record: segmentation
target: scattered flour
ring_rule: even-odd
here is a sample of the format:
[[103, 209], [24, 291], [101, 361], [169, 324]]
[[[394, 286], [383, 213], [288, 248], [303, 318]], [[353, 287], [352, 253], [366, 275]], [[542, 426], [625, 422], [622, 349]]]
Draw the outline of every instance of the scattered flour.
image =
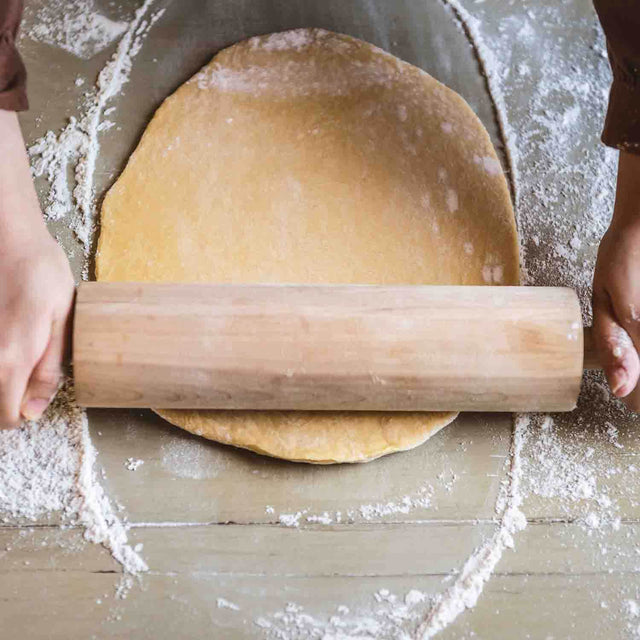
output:
[[[344, 36], [315, 28], [295, 30], [268, 36], [256, 36], [248, 41], [252, 53], [257, 51], [275, 53], [285, 50], [296, 53], [312, 44], [338, 57], [345, 68], [342, 74], [320, 74], [314, 60], [304, 56], [292, 55], [284, 67], [264, 64], [248, 64], [241, 68], [226, 66], [217, 62], [204, 68], [188, 82], [196, 83], [200, 90], [214, 89], [218, 91], [239, 93], [282, 100], [295, 96], [315, 94], [337, 96], [353, 92], [354, 88], [386, 88], [405, 82], [405, 78], [396, 58], [386, 51], [372, 46], [377, 56], [364, 59], [360, 56], [349, 54], [359, 52], [360, 45]], [[397, 114], [399, 121], [406, 121], [409, 113], [407, 105], [398, 105]]]
[[[311, 32], [303, 29], [299, 29], [280, 33], [271, 34], [265, 37], [255, 37], [250, 40], [250, 43], [253, 48], [261, 48], [267, 51], [280, 51], [291, 50], [300, 51], [308, 47], [313, 43], [315, 39]], [[317, 37], [326, 34], [326, 31], [320, 29], [315, 32]]]
[[521, 509], [523, 498], [521, 490], [522, 474], [522, 450], [527, 438], [527, 429], [530, 418], [526, 415], [514, 416], [514, 429], [509, 461], [509, 467], [496, 504], [496, 509], [499, 513], [499, 523], [495, 531], [489, 539], [472, 553], [451, 587], [443, 594], [437, 597], [425, 620], [418, 629], [416, 639], [421, 640], [433, 637], [450, 624], [466, 609], [475, 605], [492, 573], [505, 550], [514, 547], [513, 535], [527, 526], [526, 518]]
[[475, 155], [473, 158], [474, 163], [479, 165], [483, 167], [485, 171], [491, 175], [499, 175], [502, 171], [500, 163], [494, 158], [487, 156], [482, 157]]
[[[99, 148], [99, 133], [111, 126], [102, 119], [107, 105], [118, 94], [129, 79], [133, 59], [140, 49], [143, 41], [152, 25], [160, 18], [164, 10], [158, 11], [150, 17], [146, 17], [154, 0], [145, 0], [130, 23], [119, 42], [115, 53], [99, 74], [95, 88], [85, 100], [84, 111], [78, 118], [71, 117], [66, 127], [59, 134], [49, 131], [29, 148], [33, 175], [37, 177], [45, 176], [48, 184], [47, 202], [45, 208], [45, 216], [52, 221], [68, 217], [70, 226], [81, 242], [87, 255], [92, 247], [95, 228], [95, 205], [94, 178]], [[71, 172], [74, 177], [73, 183], [68, 179]]]
[[239, 611], [240, 607], [236, 604], [224, 598], [218, 597], [216, 601], [218, 609], [219, 608], [229, 609], [235, 611]]
[[27, 7], [25, 14], [24, 27], [23, 32], [30, 38], [62, 49], [82, 59], [90, 59], [112, 44], [127, 29], [127, 23], [111, 20], [97, 11], [94, 0], [49, 0], [45, 3], [40, 3], [34, 11]]
[[[474, 606], [504, 551], [514, 546], [513, 536], [526, 526], [526, 519], [520, 508], [523, 498], [521, 490], [522, 474], [522, 451], [528, 436], [529, 416], [517, 416], [514, 423], [514, 433], [507, 471], [496, 505], [498, 524], [493, 534], [473, 552], [455, 579], [453, 585], [441, 595], [431, 597], [417, 589], [411, 589], [403, 596], [398, 596], [383, 588], [372, 594], [373, 605], [365, 610], [360, 610], [347, 618], [351, 610], [342, 604], [338, 608], [339, 615], [330, 616], [329, 620], [308, 615], [300, 605], [289, 603], [285, 609], [256, 619], [254, 624], [268, 631], [267, 637], [280, 640], [294, 640], [342, 638], [356, 638], [360, 640], [383, 638], [403, 640], [421, 640], [433, 637], [452, 622], [466, 609]], [[421, 506], [430, 506], [427, 495], [417, 500], [408, 496], [391, 507], [407, 514], [419, 501]], [[278, 519], [282, 525], [298, 527], [307, 510], [289, 514], [281, 514]], [[385, 505], [377, 505], [371, 509], [361, 507], [366, 519], [385, 515], [389, 508]]]
[[444, 133], [449, 134], [453, 132], [453, 126], [451, 123], [447, 122], [442, 122], [441, 124], [441, 128]]
[[[432, 507], [433, 485], [425, 484], [417, 489], [412, 493], [397, 499], [384, 502], [362, 504], [355, 508], [335, 511], [331, 512], [325, 511], [319, 514], [310, 514], [309, 509], [305, 509], [291, 513], [280, 513], [277, 520], [282, 526], [297, 528], [305, 523], [326, 525], [379, 520], [379, 519], [398, 514], [407, 514], [417, 509]], [[268, 514], [274, 514], [273, 506], [267, 506], [264, 511]], [[452, 487], [457, 478], [453, 476], [447, 486]], [[440, 479], [446, 483], [445, 478]]]
[[483, 266], [482, 272], [483, 280], [486, 284], [492, 285], [501, 284], [503, 280], [504, 270], [502, 265], [495, 265], [487, 264]]
[[293, 513], [283, 513], [279, 515], [278, 520], [281, 525], [288, 527], [293, 527], [297, 528], [300, 524], [300, 520], [306, 512], [306, 510]]
[[125, 462], [125, 466], [128, 470], [132, 471], [136, 471], [140, 466], [144, 464], [144, 459], [128, 458]]
[[303, 606], [290, 602], [281, 610], [277, 611], [268, 617], [261, 616], [254, 620], [254, 624], [265, 631], [267, 638], [274, 640], [344, 640], [348, 639], [365, 640], [408, 640], [413, 637], [407, 630], [416, 627], [423, 613], [425, 599], [417, 597], [418, 592], [413, 589], [403, 596], [392, 593], [386, 589], [381, 589], [371, 595], [371, 610], [369, 614], [359, 613], [354, 616], [346, 605], [339, 605], [336, 609], [336, 613], [327, 619], [321, 619], [306, 612]]
[[457, 211], [459, 207], [458, 198], [457, 192], [453, 188], [448, 188], [446, 194], [446, 202], [448, 210], [452, 213]]

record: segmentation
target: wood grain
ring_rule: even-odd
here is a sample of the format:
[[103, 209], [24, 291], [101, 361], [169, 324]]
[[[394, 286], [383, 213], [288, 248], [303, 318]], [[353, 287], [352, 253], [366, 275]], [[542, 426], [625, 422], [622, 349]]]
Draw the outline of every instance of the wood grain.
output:
[[577, 296], [569, 288], [523, 287], [223, 285], [107, 283], [84, 283], [79, 287], [74, 330], [74, 370], [78, 402], [84, 406], [240, 409], [382, 410], [401, 411], [563, 411], [575, 407], [583, 365], [582, 327]]

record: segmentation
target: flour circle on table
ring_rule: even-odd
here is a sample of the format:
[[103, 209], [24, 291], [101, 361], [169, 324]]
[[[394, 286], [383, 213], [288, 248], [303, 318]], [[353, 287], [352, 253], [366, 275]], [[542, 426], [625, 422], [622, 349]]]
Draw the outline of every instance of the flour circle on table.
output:
[[189, 439], [167, 437], [161, 446], [161, 463], [163, 468], [175, 476], [187, 479], [214, 479], [228, 467], [224, 453], [218, 450], [204, 447], [199, 442]]
[[[255, 37], [224, 50], [160, 106], [123, 173], [104, 200], [96, 269], [98, 280], [244, 283], [517, 284], [519, 277], [518, 247], [514, 216], [506, 181], [486, 130], [463, 99], [423, 71], [361, 40], [319, 29], [304, 29]], [[276, 457], [315, 463], [358, 462], [417, 446], [455, 418], [456, 413], [234, 412], [161, 410], [160, 415], [195, 434]], [[451, 124], [451, 133], [442, 130], [442, 121]]]

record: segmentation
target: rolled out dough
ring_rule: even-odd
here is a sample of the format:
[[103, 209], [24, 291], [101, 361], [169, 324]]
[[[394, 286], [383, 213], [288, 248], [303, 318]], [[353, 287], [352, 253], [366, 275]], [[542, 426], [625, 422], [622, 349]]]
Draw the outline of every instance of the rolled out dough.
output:
[[[124, 171], [104, 200], [97, 265], [99, 281], [262, 283], [511, 284], [519, 283], [517, 233], [507, 185], [487, 132], [463, 99], [421, 70], [363, 41], [322, 30], [305, 29], [252, 38], [221, 51], [209, 64], [165, 101], [153, 118]], [[206, 438], [282, 458], [317, 463], [364, 461], [417, 446], [456, 417], [456, 413], [418, 413], [254, 412], [158, 410], [167, 421]]]

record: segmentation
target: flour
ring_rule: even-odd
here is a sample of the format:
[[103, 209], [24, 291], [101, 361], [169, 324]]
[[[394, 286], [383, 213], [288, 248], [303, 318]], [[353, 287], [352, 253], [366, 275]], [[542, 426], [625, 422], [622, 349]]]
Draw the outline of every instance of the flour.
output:
[[516, 218], [518, 218], [519, 208], [519, 178], [518, 171], [519, 157], [518, 152], [519, 148], [517, 137], [510, 122], [501, 79], [501, 62], [492, 48], [487, 45], [482, 35], [481, 21], [469, 13], [462, 5], [459, 0], [441, 0], [441, 2], [455, 14], [457, 24], [466, 34], [481, 64], [481, 70], [486, 79], [493, 104], [507, 162], [506, 173], [515, 203]]
[[[200, 71], [189, 82], [196, 83], [199, 89], [206, 90], [214, 88], [219, 91], [242, 93], [257, 97], [264, 96], [283, 100], [302, 95], [348, 95], [354, 91], [378, 87], [384, 89], [405, 81], [402, 71], [394, 57], [387, 52], [372, 46], [376, 56], [364, 59], [358, 53], [358, 43], [321, 29], [298, 29], [283, 33], [251, 38], [248, 42], [249, 51], [282, 52], [286, 51], [291, 54], [286, 66], [250, 65], [242, 67], [216, 63]], [[304, 52], [311, 44], [341, 58], [344, 68], [342, 73], [320, 75], [315, 60], [304, 56]], [[408, 116], [407, 105], [399, 105], [398, 114], [399, 121], [405, 121]]]
[[28, 7], [25, 13], [23, 32], [30, 38], [62, 49], [82, 59], [90, 59], [112, 44], [126, 30], [126, 23], [109, 19], [97, 11], [94, 0], [49, 0], [33, 10]]
[[496, 504], [496, 509], [500, 514], [499, 524], [492, 536], [472, 553], [451, 588], [442, 595], [437, 597], [434, 605], [417, 631], [416, 638], [422, 640], [433, 637], [450, 624], [466, 609], [475, 605], [494, 569], [506, 549], [514, 548], [514, 535], [526, 527], [527, 523], [525, 515], [521, 510], [523, 499], [521, 491], [522, 473], [522, 451], [527, 438], [527, 429], [530, 418], [525, 415], [514, 417], [514, 432], [510, 455], [510, 464]]
[[125, 467], [130, 471], [135, 471], [141, 466], [145, 463], [143, 459], [137, 459], [130, 457], [125, 462]]
[[308, 47], [314, 43], [316, 37], [320, 37], [328, 33], [321, 29], [316, 30], [312, 36], [312, 32], [303, 29], [299, 29], [281, 33], [270, 34], [264, 38], [258, 37], [251, 38], [249, 42], [252, 48], [261, 48], [267, 51], [278, 51], [291, 50], [300, 51]]
[[128, 573], [138, 573], [147, 569], [144, 560], [129, 546], [125, 527], [116, 514], [95, 475], [94, 466], [96, 453], [90, 439], [86, 414], [75, 405], [71, 389], [67, 384], [40, 421], [25, 423], [18, 430], [0, 431], [0, 512], [3, 521], [8, 522], [17, 518], [33, 520], [55, 513], [59, 513], [63, 526], [83, 526], [85, 540], [104, 545]]
[[172, 437], [167, 439], [161, 446], [161, 463], [164, 469], [176, 476], [182, 478], [196, 479], [213, 478], [217, 477], [226, 467], [224, 456], [219, 450], [206, 448], [195, 440], [184, 440]]
[[360, 613], [354, 616], [348, 607], [341, 605], [337, 607], [335, 614], [324, 620], [307, 613], [302, 605], [292, 602], [288, 603], [283, 609], [275, 612], [268, 618], [261, 616], [254, 621], [255, 625], [265, 631], [267, 637], [273, 640], [344, 640], [348, 639], [363, 640], [408, 640], [412, 637], [407, 630], [415, 628], [421, 616], [426, 598], [417, 597], [418, 592], [413, 590], [404, 595], [391, 593], [388, 589], [381, 589], [371, 595], [371, 610], [369, 614]]
[[283, 513], [279, 515], [278, 519], [279, 523], [287, 527], [299, 527], [300, 523], [300, 520], [306, 511], [306, 510], [293, 513]]
[[[524, 478], [523, 487], [525, 494], [543, 499], [552, 499], [555, 509], [559, 508], [588, 532], [590, 536], [606, 540], [609, 533], [620, 526], [621, 501], [636, 502], [637, 466], [623, 462], [625, 445], [620, 441], [621, 435], [617, 426], [625, 417], [625, 409], [615, 401], [601, 381], [601, 375], [589, 371], [585, 376], [583, 389], [578, 409], [568, 416], [532, 416], [529, 428], [528, 446], [523, 457]], [[624, 483], [616, 483], [615, 493], [608, 488], [609, 481], [620, 477], [629, 478]]]
[[476, 155], [473, 158], [473, 162], [483, 167], [488, 174], [493, 175], [499, 175], [502, 171], [501, 165], [499, 163], [496, 159], [488, 156], [480, 157]]
[[240, 607], [236, 604], [222, 597], [218, 597], [216, 601], [218, 608], [222, 608], [231, 610], [235, 611], [239, 611]]
[[[106, 128], [103, 121], [104, 112], [108, 104], [129, 80], [133, 57], [137, 54], [151, 26], [162, 15], [163, 11], [156, 12], [149, 21], [144, 19], [154, 0], [146, 0], [136, 12], [119, 42], [115, 53], [99, 74], [95, 87], [85, 100], [83, 113], [77, 118], [71, 117], [66, 127], [58, 134], [49, 131], [29, 148], [33, 175], [46, 177], [48, 185], [44, 213], [49, 220], [69, 219], [69, 224], [82, 244], [87, 256], [92, 248], [95, 228], [95, 192], [94, 177], [99, 149], [99, 134]], [[68, 177], [71, 172], [75, 178], [72, 183]]]
[[[425, 484], [417, 489], [412, 493], [397, 499], [384, 502], [362, 504], [355, 508], [332, 511], [325, 511], [319, 514], [309, 513], [309, 508], [290, 513], [282, 513], [278, 515], [278, 523], [287, 527], [298, 528], [304, 523], [325, 525], [371, 521], [376, 521], [382, 518], [398, 514], [407, 514], [419, 508], [425, 509], [432, 506], [432, 495], [434, 490], [432, 484]], [[453, 477], [447, 482], [443, 476], [442, 481], [450, 490], [457, 478]], [[274, 514], [273, 506], [267, 506], [264, 511], [268, 514]]]
[[69, 421], [64, 410], [64, 402], [61, 397], [49, 410], [41, 421], [25, 423], [20, 429], [0, 431], [0, 513], [4, 522], [11, 522], [15, 517], [33, 521], [42, 516], [54, 512], [61, 512], [70, 518], [73, 511], [71, 504], [75, 488], [74, 478], [80, 465], [80, 447], [79, 434], [83, 426], [76, 422], [73, 429], [69, 429]]

